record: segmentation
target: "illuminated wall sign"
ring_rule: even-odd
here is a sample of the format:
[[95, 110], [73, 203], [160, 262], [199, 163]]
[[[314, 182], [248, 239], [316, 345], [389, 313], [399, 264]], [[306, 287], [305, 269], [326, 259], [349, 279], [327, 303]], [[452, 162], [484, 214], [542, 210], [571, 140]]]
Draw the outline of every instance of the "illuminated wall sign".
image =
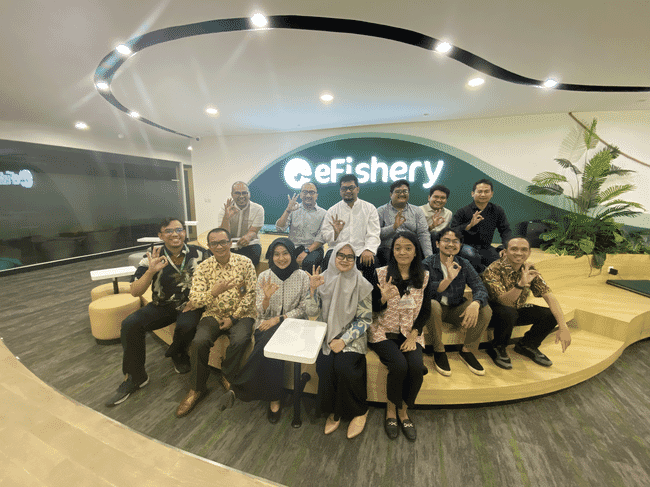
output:
[[300, 189], [303, 184], [314, 181], [323, 185], [337, 183], [340, 177], [345, 174], [355, 174], [358, 178], [360, 184], [381, 182], [386, 183], [402, 179], [406, 179], [411, 183], [422, 181], [422, 187], [427, 190], [434, 185], [444, 165], [444, 160], [439, 160], [434, 164], [427, 160], [421, 161], [417, 160], [409, 163], [399, 160], [389, 164], [380, 160], [375, 156], [371, 156], [369, 161], [363, 161], [355, 162], [354, 157], [348, 156], [344, 158], [332, 158], [329, 163], [313, 164], [303, 157], [296, 157], [287, 161], [283, 171], [284, 181], [288, 186], [294, 189]]
[[12, 185], [17, 186], [21, 186], [25, 188], [31, 188], [33, 185], [33, 176], [30, 170], [22, 169], [18, 173], [11, 171], [0, 171], [0, 185], [8, 186]]

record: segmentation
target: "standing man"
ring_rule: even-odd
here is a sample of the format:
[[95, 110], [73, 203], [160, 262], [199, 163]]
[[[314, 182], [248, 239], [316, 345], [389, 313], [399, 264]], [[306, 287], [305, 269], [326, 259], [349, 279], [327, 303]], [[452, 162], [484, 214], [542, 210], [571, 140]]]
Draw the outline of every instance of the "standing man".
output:
[[310, 273], [321, 264], [324, 252], [322, 247], [323, 243], [320, 230], [326, 214], [325, 210], [316, 204], [318, 195], [315, 183], [308, 182], [303, 185], [300, 192], [301, 204], [297, 202], [297, 193], [292, 197], [288, 196], [289, 201], [287, 207], [281, 216], [276, 222], [276, 230], [284, 232], [289, 227], [289, 238], [295, 245], [296, 259], [301, 268]]
[[389, 260], [392, 239], [398, 230], [407, 230], [417, 235], [425, 258], [432, 255], [432, 249], [429, 231], [423, 211], [418, 207], [408, 203], [410, 195], [410, 184], [406, 179], [400, 179], [390, 185], [390, 202], [377, 209], [380, 227], [380, 244], [377, 255], [377, 267], [386, 266]]
[[217, 219], [221, 227], [229, 232], [232, 237], [238, 239], [236, 246], [231, 252], [246, 256], [251, 259], [255, 267], [259, 263], [261, 254], [261, 247], [258, 233], [264, 224], [264, 208], [260, 205], [250, 201], [250, 195], [248, 187], [244, 182], [239, 181], [234, 183], [231, 189], [231, 196], [219, 212]]
[[350, 243], [357, 257], [357, 266], [367, 280], [372, 283], [376, 282], [375, 263], [375, 257], [380, 241], [380, 229], [377, 209], [370, 203], [357, 198], [360, 190], [357, 176], [348, 173], [340, 179], [340, 192], [342, 200], [328, 210], [321, 229], [322, 237], [328, 244], [330, 248], [323, 260], [323, 271], [327, 268], [331, 252], [337, 243], [344, 242]]
[[492, 244], [495, 229], [498, 229], [503, 245], [511, 238], [512, 233], [503, 208], [490, 202], [493, 195], [493, 183], [485, 178], [475, 182], [470, 196], [474, 199], [473, 203], [458, 210], [453, 216], [451, 227], [460, 228], [464, 237], [464, 244], [459, 255], [468, 260], [472, 264], [479, 274], [483, 272], [487, 266], [499, 258], [499, 254]]
[[154, 248], [142, 259], [131, 281], [131, 294], [135, 297], [142, 296], [151, 285], [152, 291], [152, 302], [134, 312], [123, 321], [121, 327], [121, 340], [123, 348], [123, 371], [125, 378], [113, 397], [106, 402], [106, 406], [114, 406], [123, 402], [133, 393], [147, 384], [149, 379], [145, 369], [145, 332], [162, 328], [176, 322], [173, 341], [164, 356], [172, 358], [176, 372], [185, 373], [190, 372], [190, 363], [187, 350], [193, 338], [203, 310], [190, 304], [189, 297], [193, 274], [200, 263], [207, 258], [207, 253], [200, 247], [185, 244], [185, 229], [184, 222], [177, 218], [167, 218], [160, 223], [158, 236], [165, 245]]
[[256, 314], [255, 302], [256, 292], [256, 272], [251, 260], [243, 256], [231, 252], [231, 238], [229, 232], [221, 227], [210, 231], [208, 235], [208, 245], [214, 255], [197, 267], [190, 293], [190, 303], [196, 307], [205, 307], [205, 313], [200, 321], [190, 347], [191, 371], [191, 389], [177, 408], [176, 415], [180, 417], [187, 415], [205, 394], [207, 381], [210, 371], [208, 364], [210, 350], [217, 339], [224, 334], [228, 335], [230, 343], [226, 350], [226, 355], [222, 363], [221, 384], [227, 392], [230, 388], [228, 377], [233, 377], [239, 370], [242, 359], [251, 338], [253, 325]]
[[435, 250], [435, 245], [437, 233], [450, 224], [452, 217], [452, 211], [445, 207], [451, 191], [444, 185], [434, 185], [429, 191], [428, 203], [420, 207], [423, 211], [428, 225], [428, 229], [431, 235], [432, 249]]
[[[504, 369], [512, 369], [512, 363], [506, 351], [514, 326], [532, 324], [530, 328], [513, 348], [515, 352], [525, 356], [542, 366], [552, 366], [552, 361], [538, 349], [542, 342], [555, 326], [559, 326], [554, 343], [561, 343], [563, 353], [571, 342], [571, 336], [559, 303], [538, 271], [527, 260], [531, 253], [530, 245], [526, 238], [516, 237], [508, 240], [504, 256], [490, 265], [481, 276], [487, 288], [493, 313], [491, 324], [494, 328], [494, 338], [491, 349], [486, 350], [496, 365]], [[548, 308], [526, 303], [531, 291], [535, 297], [541, 297], [548, 303]]]
[[[473, 374], [484, 375], [485, 371], [474, 355], [478, 350], [481, 337], [490, 322], [492, 311], [488, 303], [488, 293], [480, 278], [468, 261], [458, 256], [462, 243], [462, 233], [457, 229], [447, 227], [437, 234], [436, 247], [439, 252], [424, 260], [423, 264], [429, 272], [432, 292], [431, 315], [432, 319], [429, 323], [434, 351], [434, 363], [437, 371], [444, 376], [451, 376], [451, 371], [442, 340], [442, 325], [443, 321], [465, 331], [464, 343], [459, 355]], [[464, 295], [466, 285], [472, 290], [472, 301], [467, 300]]]

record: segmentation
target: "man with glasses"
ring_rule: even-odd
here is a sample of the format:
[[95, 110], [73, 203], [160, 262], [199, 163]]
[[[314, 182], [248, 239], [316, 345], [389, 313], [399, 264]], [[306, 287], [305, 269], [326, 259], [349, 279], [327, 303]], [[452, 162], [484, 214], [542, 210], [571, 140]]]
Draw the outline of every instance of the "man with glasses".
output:
[[203, 311], [201, 307], [194, 307], [189, 302], [189, 296], [193, 275], [197, 267], [207, 256], [207, 252], [200, 247], [186, 244], [184, 222], [177, 218], [167, 218], [161, 222], [158, 236], [163, 242], [163, 246], [152, 248], [141, 261], [131, 281], [131, 294], [136, 297], [142, 296], [150, 286], [152, 290], [152, 301], [127, 317], [121, 324], [121, 340], [123, 348], [123, 372], [126, 378], [118, 388], [116, 393], [105, 405], [114, 406], [123, 402], [134, 392], [146, 385], [149, 379], [145, 369], [145, 332], [162, 328], [176, 322], [173, 340], [165, 355], [172, 358], [176, 372], [185, 373], [190, 372], [190, 363], [187, 350], [192, 340]]
[[435, 243], [437, 239], [437, 233], [450, 224], [452, 217], [452, 211], [445, 207], [451, 191], [444, 185], [439, 184], [431, 187], [429, 191], [428, 203], [420, 207], [423, 211], [428, 225], [428, 229], [431, 235], [431, 248], [435, 250]]
[[340, 180], [340, 192], [342, 199], [328, 210], [321, 229], [322, 237], [328, 244], [330, 249], [323, 260], [323, 271], [327, 268], [332, 249], [338, 242], [348, 242], [353, 248], [357, 257], [357, 266], [361, 271], [364, 277], [371, 283], [376, 282], [375, 265], [375, 257], [380, 241], [380, 229], [377, 209], [370, 203], [357, 198], [360, 190], [357, 177], [351, 174], [346, 174]]
[[[256, 316], [256, 272], [251, 260], [243, 256], [231, 252], [231, 237], [227, 229], [217, 228], [210, 231], [207, 238], [213, 256], [205, 260], [196, 270], [190, 293], [190, 303], [196, 307], [206, 307], [190, 347], [191, 370], [190, 381], [190, 390], [178, 407], [176, 413], [177, 417], [182, 417], [188, 414], [206, 393], [206, 385], [210, 372], [208, 362], [211, 349], [217, 339], [224, 334], [228, 336], [229, 342], [222, 365], [220, 379], [222, 385], [226, 391], [230, 390], [229, 377], [233, 378], [239, 371], [243, 356], [251, 340], [253, 323]], [[232, 395], [224, 395], [225, 399]]]
[[288, 206], [276, 223], [276, 230], [284, 232], [289, 227], [289, 239], [295, 244], [296, 258], [302, 269], [308, 272], [312, 272], [313, 268], [320, 266], [323, 258], [323, 241], [320, 230], [326, 214], [325, 210], [316, 204], [318, 195], [315, 183], [308, 182], [303, 185], [300, 192], [301, 204], [297, 203], [298, 193], [288, 197]]
[[390, 202], [377, 209], [380, 226], [380, 244], [377, 255], [377, 268], [388, 264], [390, 252], [390, 247], [392, 239], [399, 230], [407, 230], [417, 235], [425, 258], [432, 255], [432, 249], [429, 231], [423, 211], [418, 207], [408, 203], [410, 194], [410, 184], [406, 179], [400, 179], [390, 185]]
[[[424, 260], [423, 264], [429, 272], [431, 287], [431, 319], [428, 324], [430, 340], [433, 344], [435, 369], [443, 376], [451, 376], [451, 371], [442, 340], [442, 323], [445, 322], [465, 333], [464, 343], [459, 355], [471, 372], [477, 375], [484, 375], [485, 371], [474, 355], [478, 350], [481, 337], [488, 325], [492, 316], [492, 311], [488, 303], [488, 293], [480, 277], [467, 260], [458, 256], [463, 238], [461, 231], [448, 227], [438, 232], [436, 243], [438, 252]], [[467, 285], [472, 291], [472, 300], [465, 299], [464, 294]]]
[[220, 210], [217, 219], [220, 223], [220, 227], [226, 229], [234, 239], [237, 239], [236, 248], [230, 251], [245, 256], [252, 260], [254, 266], [258, 265], [261, 254], [261, 247], [258, 233], [264, 224], [264, 208], [260, 205], [251, 201], [248, 186], [242, 180], [234, 183], [231, 189], [231, 196]]

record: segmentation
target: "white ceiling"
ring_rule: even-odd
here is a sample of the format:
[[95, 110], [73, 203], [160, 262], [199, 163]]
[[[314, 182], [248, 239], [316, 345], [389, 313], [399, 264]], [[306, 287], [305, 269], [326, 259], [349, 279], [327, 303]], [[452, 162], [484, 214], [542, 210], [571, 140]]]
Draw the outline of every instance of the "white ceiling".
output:
[[[39, 125], [55, 130], [71, 130], [76, 121], [86, 121], [93, 136], [115, 140], [120, 134], [136, 145], [184, 154], [189, 140], [134, 120], [99, 96], [93, 85], [93, 75], [100, 61], [119, 43], [146, 32], [172, 26], [217, 19], [248, 17], [258, 11], [268, 15], [307, 15], [353, 19], [407, 29], [450, 42], [505, 69], [536, 80], [554, 76], [564, 83], [599, 85], [650, 86], [648, 55], [650, 48], [650, 1], [554, 0], [535, 2], [528, 0], [361, 1], [353, 0], [331, 4], [310, 0], [223, 1], [74, 0], [3, 0], [0, 6], [0, 121]], [[114, 77], [111, 89], [118, 101], [156, 123], [192, 136], [251, 134], [401, 122], [479, 118], [537, 113], [650, 109], [650, 93], [592, 93], [537, 89], [488, 78], [481, 89], [469, 90], [464, 84], [477, 73], [463, 64], [427, 50], [382, 39], [345, 34], [280, 29], [203, 35], [167, 42], [143, 50], [127, 60]], [[325, 90], [336, 96], [332, 103], [324, 106], [317, 97]], [[203, 112], [207, 104], [216, 106], [221, 114], [213, 119]]]

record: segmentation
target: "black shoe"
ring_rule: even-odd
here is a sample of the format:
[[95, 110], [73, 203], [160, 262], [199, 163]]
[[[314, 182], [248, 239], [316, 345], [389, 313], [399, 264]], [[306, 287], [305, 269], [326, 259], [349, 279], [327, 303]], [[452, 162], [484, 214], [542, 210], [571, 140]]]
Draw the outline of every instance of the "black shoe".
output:
[[486, 352], [497, 366], [503, 369], [509, 370], [512, 369], [512, 364], [510, 359], [506, 351], [505, 346], [497, 346], [495, 347], [486, 349]]
[[126, 379], [121, 383], [117, 390], [115, 395], [111, 399], [104, 404], [108, 407], [116, 406], [127, 400], [130, 395], [148, 384], [149, 380], [148, 375], [143, 382], [137, 383], [134, 381], [131, 375], [128, 375]]
[[404, 435], [408, 441], [414, 442], [417, 438], [417, 434], [414, 423], [409, 419], [405, 419], [407, 420], [401, 421], [401, 428]]
[[186, 354], [176, 354], [171, 357], [173, 362], [175, 371], [180, 374], [185, 374], [191, 372], [190, 357]]
[[267, 417], [268, 421], [272, 424], [276, 424], [279, 420], [281, 416], [281, 407], [276, 411], [274, 412], [272, 411], [270, 403], [267, 412]]
[[447, 377], [451, 375], [451, 371], [449, 363], [445, 352], [434, 352], [433, 357], [434, 355], [434, 364], [437, 371], [442, 375]]
[[234, 391], [230, 390], [224, 394], [219, 397], [216, 402], [216, 406], [219, 411], [223, 411], [228, 408], [232, 407], [235, 401], [235, 395]]
[[463, 360], [471, 372], [477, 375], [482, 376], [486, 374], [484, 369], [475, 357], [473, 353], [469, 352], [465, 352], [461, 350], [459, 353], [460, 358]]
[[534, 362], [542, 366], [549, 367], [552, 365], [552, 361], [537, 348], [530, 347], [517, 343], [514, 348], [514, 351], [519, 354], [525, 356], [529, 358]]
[[399, 424], [396, 418], [386, 418], [384, 426], [388, 438], [392, 440], [397, 438], [399, 434]]

